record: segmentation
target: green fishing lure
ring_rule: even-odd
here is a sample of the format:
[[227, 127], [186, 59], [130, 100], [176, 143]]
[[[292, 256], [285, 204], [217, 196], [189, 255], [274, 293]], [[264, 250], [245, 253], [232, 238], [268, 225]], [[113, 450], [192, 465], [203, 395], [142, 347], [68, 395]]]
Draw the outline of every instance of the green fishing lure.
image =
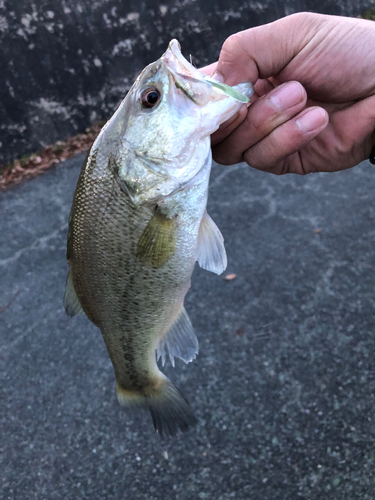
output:
[[[240, 102], [245, 103], [247, 103], [251, 100], [247, 96], [241, 93], [232, 87], [225, 84], [217, 81], [207, 76], [205, 76], [205, 80], [211, 84], [213, 86], [224, 93], [225, 94], [235, 99]], [[252, 92], [250, 96], [254, 94], [254, 89], [252, 89]]]

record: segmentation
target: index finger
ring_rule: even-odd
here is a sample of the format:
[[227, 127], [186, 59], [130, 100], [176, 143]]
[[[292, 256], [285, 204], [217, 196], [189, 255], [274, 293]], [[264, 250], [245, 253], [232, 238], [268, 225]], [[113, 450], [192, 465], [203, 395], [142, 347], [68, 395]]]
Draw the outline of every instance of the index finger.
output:
[[254, 84], [259, 78], [264, 79], [278, 74], [302, 49], [314, 36], [319, 29], [319, 25], [324, 15], [310, 13], [299, 13], [281, 19], [269, 24], [249, 29], [232, 35], [224, 42], [213, 78], [230, 85], [234, 85], [248, 80]]
[[211, 76], [215, 71], [218, 63], [217, 62], [211, 63], [211, 64], [201, 68], [198, 68], [198, 70], [208, 76]]

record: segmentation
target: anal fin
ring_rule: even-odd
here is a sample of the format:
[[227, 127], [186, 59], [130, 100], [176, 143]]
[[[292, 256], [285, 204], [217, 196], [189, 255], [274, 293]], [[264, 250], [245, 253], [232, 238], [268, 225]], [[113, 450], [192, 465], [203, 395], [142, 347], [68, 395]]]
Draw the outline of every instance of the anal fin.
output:
[[206, 212], [202, 219], [199, 230], [198, 239], [198, 244], [196, 252], [196, 258], [201, 268], [202, 268], [217, 274], [221, 274], [227, 267], [227, 258], [224, 243], [224, 239], [220, 231], [212, 219]]
[[67, 315], [72, 317], [73, 316], [85, 313], [80, 303], [75, 290], [72, 278], [71, 270], [69, 270], [67, 277], [65, 292], [64, 297], [64, 304], [65, 310]]
[[160, 341], [157, 350], [157, 360], [161, 358], [163, 367], [168, 353], [172, 366], [175, 366], [174, 358], [176, 357], [188, 363], [195, 359], [199, 349], [198, 340], [194, 332], [193, 328], [186, 310], [185, 310], [183, 306], [181, 311], [175, 322], [169, 330]]

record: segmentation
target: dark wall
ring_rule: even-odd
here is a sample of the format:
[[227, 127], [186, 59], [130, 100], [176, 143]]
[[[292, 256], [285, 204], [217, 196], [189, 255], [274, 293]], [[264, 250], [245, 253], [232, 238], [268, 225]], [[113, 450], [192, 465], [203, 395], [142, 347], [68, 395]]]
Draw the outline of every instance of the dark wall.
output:
[[4, 163], [81, 131], [94, 122], [109, 118], [137, 75], [145, 65], [159, 57], [164, 51], [170, 39], [175, 37], [180, 41], [184, 55], [192, 54], [195, 64], [200, 65], [217, 59], [221, 44], [230, 34], [245, 28], [272, 21], [291, 13], [306, 10], [330, 14], [356, 16], [375, 4], [375, 0], [266, 0], [254, 1], [232, 0], [166, 0], [160, 1], [143, 0], [0, 0], [0, 163]]

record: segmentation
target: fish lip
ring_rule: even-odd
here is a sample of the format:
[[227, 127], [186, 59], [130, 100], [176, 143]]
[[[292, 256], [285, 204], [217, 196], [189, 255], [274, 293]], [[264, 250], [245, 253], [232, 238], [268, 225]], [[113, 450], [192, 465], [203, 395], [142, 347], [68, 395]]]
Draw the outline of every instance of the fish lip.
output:
[[[213, 88], [211, 84], [205, 79], [205, 75], [195, 68], [182, 54], [179, 42], [174, 38], [169, 44], [168, 48], [161, 58], [161, 61], [169, 77], [171, 85], [175, 86], [184, 93], [186, 97], [199, 107], [201, 107], [206, 103], [207, 99]], [[201, 101], [203, 85], [207, 90], [207, 96], [203, 103]], [[197, 95], [194, 90], [194, 83], [200, 91]]]
[[201, 82], [206, 82], [203, 74], [197, 69], [183, 56], [181, 51], [181, 47], [179, 43], [176, 39], [172, 39], [169, 43], [167, 51], [163, 55], [161, 59], [163, 64], [167, 71], [171, 73], [176, 81], [176, 77], [185, 78], [192, 78]]
[[249, 102], [249, 98], [253, 95], [254, 89], [250, 92], [243, 94], [235, 89], [226, 85], [216, 81], [202, 73], [191, 64], [181, 53], [181, 47], [177, 39], [172, 39], [169, 44], [167, 50], [162, 56], [161, 61], [173, 82], [177, 87], [181, 89], [184, 94], [196, 104], [198, 103], [189, 88], [191, 83], [195, 82], [201, 84], [207, 85], [207, 90], [219, 91], [223, 95], [228, 96], [244, 103]]

